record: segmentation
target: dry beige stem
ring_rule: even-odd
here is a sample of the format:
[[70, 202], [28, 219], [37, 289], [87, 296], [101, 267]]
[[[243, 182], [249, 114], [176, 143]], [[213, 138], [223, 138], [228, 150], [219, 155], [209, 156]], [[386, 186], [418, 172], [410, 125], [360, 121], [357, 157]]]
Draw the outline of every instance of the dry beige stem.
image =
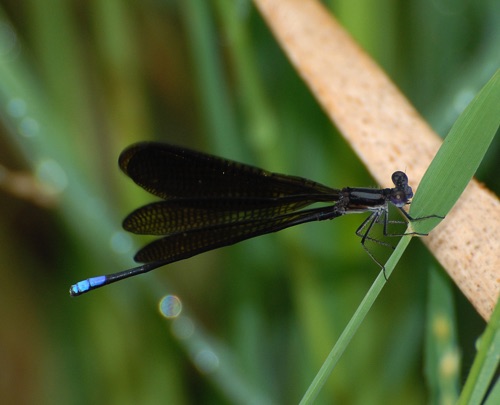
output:
[[[388, 180], [395, 169], [403, 169], [409, 173], [411, 184], [417, 188], [421, 178], [441, 144], [441, 140], [433, 131], [385, 74], [353, 40], [321, 4], [314, 0], [254, 0], [284, 50], [327, 113], [380, 184], [390, 186]], [[454, 208], [443, 222], [425, 239], [425, 243], [484, 319], [489, 319], [499, 294], [500, 282], [500, 204], [497, 197], [473, 180]]]

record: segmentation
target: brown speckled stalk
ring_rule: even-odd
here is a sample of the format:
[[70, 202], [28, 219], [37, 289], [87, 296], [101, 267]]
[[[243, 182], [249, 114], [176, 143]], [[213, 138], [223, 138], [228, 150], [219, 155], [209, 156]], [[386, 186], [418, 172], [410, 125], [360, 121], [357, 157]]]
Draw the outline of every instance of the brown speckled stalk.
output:
[[[403, 168], [410, 177], [410, 183], [416, 189], [423, 174], [441, 144], [441, 140], [373, 60], [362, 50], [317, 0], [254, 0], [257, 6], [295, 67], [326, 112], [379, 183], [387, 187], [392, 171]], [[473, 180], [448, 216], [424, 241], [429, 248], [484, 319], [488, 319], [497, 300], [500, 286], [500, 203], [497, 197]]]

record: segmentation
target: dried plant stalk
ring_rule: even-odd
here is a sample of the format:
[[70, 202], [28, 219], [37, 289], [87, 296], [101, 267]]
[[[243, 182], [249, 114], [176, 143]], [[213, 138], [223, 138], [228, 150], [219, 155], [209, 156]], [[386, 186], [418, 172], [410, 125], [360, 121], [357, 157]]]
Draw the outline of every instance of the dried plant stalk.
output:
[[[254, 0], [257, 6], [295, 67], [331, 119], [380, 184], [387, 186], [392, 172], [397, 169], [407, 170], [412, 184], [417, 189], [420, 180], [441, 144], [441, 140], [373, 60], [363, 51], [317, 0]], [[489, 319], [499, 294], [500, 286], [500, 239], [496, 233], [500, 228], [500, 204], [496, 196], [473, 180], [447, 218], [423, 241], [484, 319]]]

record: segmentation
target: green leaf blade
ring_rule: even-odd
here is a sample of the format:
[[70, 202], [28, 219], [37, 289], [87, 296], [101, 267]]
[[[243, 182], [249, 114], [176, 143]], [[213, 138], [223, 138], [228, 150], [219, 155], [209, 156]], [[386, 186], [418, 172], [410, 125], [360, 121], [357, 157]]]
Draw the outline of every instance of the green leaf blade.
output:
[[[444, 141], [436, 156], [423, 177], [411, 205], [410, 214], [414, 219], [430, 215], [447, 215], [462, 193], [478, 168], [500, 125], [500, 70], [498, 70], [462, 113], [453, 126]], [[439, 222], [439, 220], [417, 222], [413, 223], [415, 231], [428, 234]], [[437, 194], [436, 190], [441, 190]]]

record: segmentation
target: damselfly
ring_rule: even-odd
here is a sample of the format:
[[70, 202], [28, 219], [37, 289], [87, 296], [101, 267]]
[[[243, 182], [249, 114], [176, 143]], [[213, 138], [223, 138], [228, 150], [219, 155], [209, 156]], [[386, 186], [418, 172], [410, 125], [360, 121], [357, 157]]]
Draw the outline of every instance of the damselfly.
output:
[[[135, 261], [145, 264], [121, 272], [87, 279], [71, 286], [70, 295], [76, 296], [117, 281], [150, 271], [162, 266], [208, 251], [307, 222], [327, 220], [354, 213], [370, 213], [356, 231], [363, 247], [379, 266], [384, 268], [364, 244], [369, 240], [386, 245], [388, 244], [370, 236], [373, 225], [382, 221], [384, 236], [403, 236], [399, 234], [389, 234], [387, 229], [389, 204], [397, 207], [410, 222], [435, 216], [414, 219], [404, 210], [404, 206], [410, 204], [413, 193], [405, 173], [397, 171], [392, 174], [393, 188], [350, 188], [334, 189], [304, 178], [269, 172], [252, 166], [184, 148], [167, 144], [147, 142], [133, 145], [122, 152], [119, 159], [120, 168], [136, 183], [144, 189], [162, 200], [139, 208], [126, 217], [123, 224], [125, 230], [138, 234], [164, 235], [143, 248], [134, 256]], [[318, 202], [330, 204], [317, 208], [304, 208]], [[416, 233], [406, 233], [413, 235], [424, 235]]]

